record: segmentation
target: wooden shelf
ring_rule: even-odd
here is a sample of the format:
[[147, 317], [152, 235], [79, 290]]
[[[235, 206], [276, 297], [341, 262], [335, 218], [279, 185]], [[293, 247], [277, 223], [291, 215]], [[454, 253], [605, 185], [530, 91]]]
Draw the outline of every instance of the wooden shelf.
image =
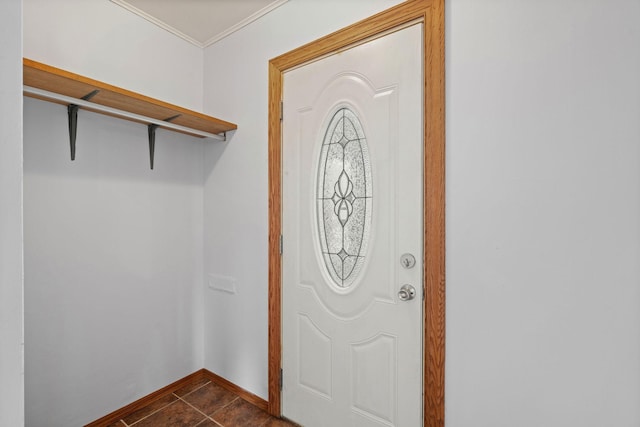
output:
[[[23, 58], [23, 75], [24, 85], [74, 98], [80, 99], [95, 91], [99, 91], [90, 98], [90, 102], [112, 108], [142, 116], [164, 121], [169, 121], [174, 124], [213, 134], [220, 134], [237, 129], [237, 125], [209, 116], [161, 101], [133, 92], [25, 58]], [[66, 104], [65, 102], [57, 101], [31, 94], [25, 93], [25, 95], [57, 103]], [[133, 121], [141, 121], [131, 118], [124, 118]], [[93, 110], [100, 113], [110, 115], [101, 111]], [[90, 106], [82, 109], [91, 110]], [[177, 131], [183, 133], [190, 133], [187, 131]]]

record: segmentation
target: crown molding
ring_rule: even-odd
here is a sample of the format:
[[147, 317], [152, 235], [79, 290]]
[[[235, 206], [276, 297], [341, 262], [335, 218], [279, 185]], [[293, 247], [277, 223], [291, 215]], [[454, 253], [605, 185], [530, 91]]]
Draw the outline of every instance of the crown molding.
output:
[[251, 23], [287, 2], [289, 0], [277, 0], [275, 1], [234, 25], [204, 42], [201, 42], [186, 34], [167, 23], [130, 4], [125, 0], [109, 0], [113, 3], [133, 13], [163, 29], [202, 49], [211, 45], [237, 31]]
[[211, 45], [237, 31], [286, 3], [289, 0], [276, 0], [271, 3], [262, 9], [256, 12], [233, 26], [208, 40], [203, 44], [205, 48], [206, 47]]

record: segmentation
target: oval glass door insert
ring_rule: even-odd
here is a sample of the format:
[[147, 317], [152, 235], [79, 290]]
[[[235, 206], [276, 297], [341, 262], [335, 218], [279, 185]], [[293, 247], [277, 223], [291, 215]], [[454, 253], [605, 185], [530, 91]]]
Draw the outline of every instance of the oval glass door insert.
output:
[[325, 132], [318, 165], [316, 193], [318, 232], [324, 264], [330, 277], [338, 288], [348, 288], [356, 281], [362, 268], [370, 236], [372, 209], [372, 193], [371, 164], [365, 134], [360, 121], [354, 112], [348, 108], [342, 107], [334, 114]]

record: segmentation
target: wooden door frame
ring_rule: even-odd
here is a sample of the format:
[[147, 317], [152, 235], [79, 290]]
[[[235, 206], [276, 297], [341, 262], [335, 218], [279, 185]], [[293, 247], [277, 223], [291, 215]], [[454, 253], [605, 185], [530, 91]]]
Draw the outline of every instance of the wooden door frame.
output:
[[283, 82], [283, 73], [312, 60], [319, 58], [407, 24], [412, 21], [421, 20], [424, 24], [424, 207], [424, 251], [423, 256], [425, 296], [423, 313], [424, 319], [423, 353], [424, 357], [423, 378], [424, 401], [423, 406], [425, 427], [444, 427], [445, 302], [445, 143], [444, 0], [409, 0], [364, 20], [273, 59], [269, 63], [269, 322], [269, 364], [268, 368], [269, 412], [276, 417], [281, 415], [281, 396], [280, 383], [282, 342], [281, 331], [281, 256], [280, 251], [282, 186], [281, 109]]

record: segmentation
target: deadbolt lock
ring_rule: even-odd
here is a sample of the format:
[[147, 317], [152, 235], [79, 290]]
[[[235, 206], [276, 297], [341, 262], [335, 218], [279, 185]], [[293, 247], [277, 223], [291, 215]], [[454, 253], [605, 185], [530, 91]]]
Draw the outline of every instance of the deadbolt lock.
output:
[[410, 269], [414, 267], [416, 263], [416, 259], [413, 255], [409, 253], [406, 253], [401, 256], [400, 261], [401, 265], [406, 269]]

